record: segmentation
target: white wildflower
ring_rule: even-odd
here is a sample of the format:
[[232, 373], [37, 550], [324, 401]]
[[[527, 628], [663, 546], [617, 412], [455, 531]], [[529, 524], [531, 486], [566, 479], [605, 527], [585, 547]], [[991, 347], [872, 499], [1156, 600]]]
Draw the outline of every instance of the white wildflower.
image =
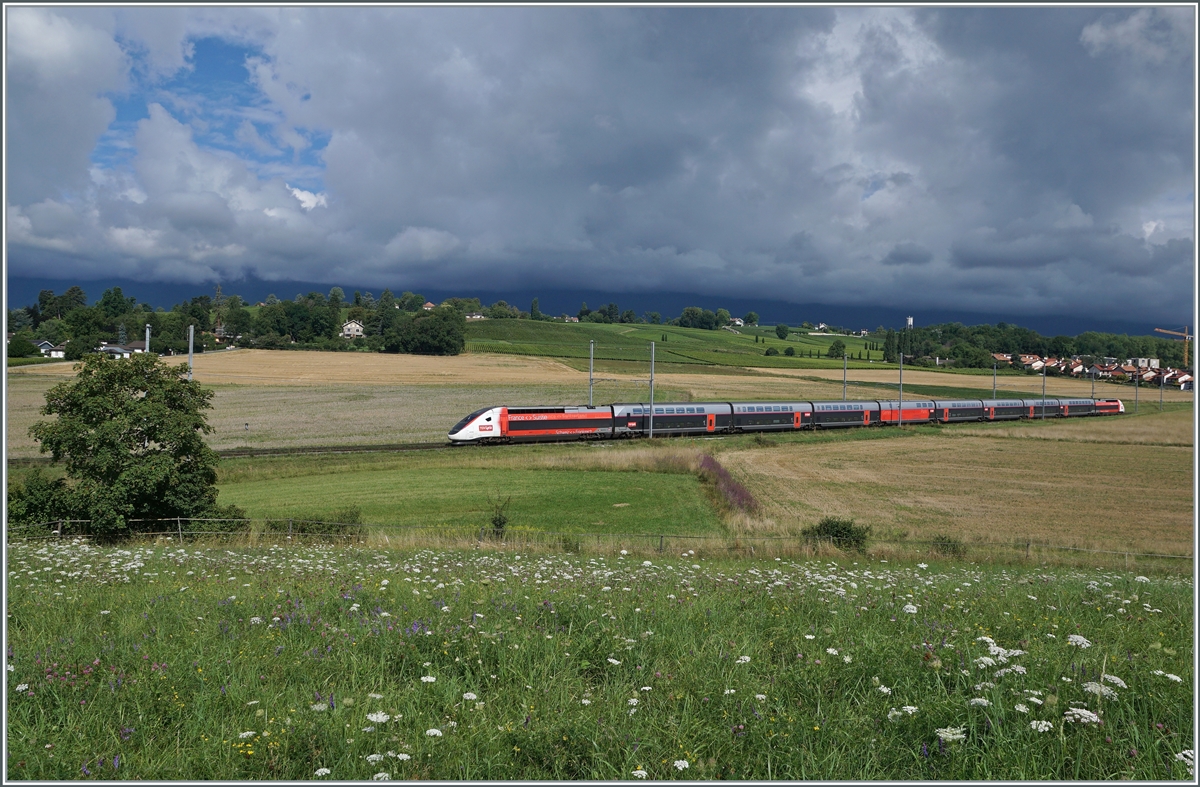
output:
[[411, 759], [410, 755], [404, 753], [396, 754], [389, 752], [389, 755], [401, 761], [406, 761]]
[[676, 760], [673, 764], [677, 770], [682, 771], [688, 768], [689, 764], [687, 760]]
[[947, 727], [949, 728], [936, 729], [935, 732], [939, 739], [946, 743], [966, 740], [965, 727]]
[[902, 609], [903, 612], [910, 614], [915, 614], [918, 612], [918, 608], [910, 603], [905, 605]]
[[1194, 750], [1184, 750], [1177, 754], [1176, 754], [1174, 759], [1184, 763], [1189, 775], [1190, 776], [1194, 776]]
[[472, 692], [467, 692], [462, 695], [464, 700], [473, 701], [477, 699], [477, 695]]
[[434, 683], [437, 679], [433, 676], [426, 675], [421, 677], [421, 681], [424, 683]]
[[1083, 689], [1088, 692], [1110, 699], [1116, 699], [1118, 695], [1114, 690], [1097, 682], [1090, 681], [1083, 684]]
[[974, 662], [978, 668], [989, 668], [995, 666], [996, 664], [995, 660], [990, 657], [982, 656], [974, 660]]
[[370, 693], [367, 695], [369, 698], [376, 699], [382, 699], [383, 695], [376, 693]]
[[1144, 576], [1140, 576], [1135, 577], [1135, 581], [1143, 583], [1147, 583], [1150, 582], [1149, 578]]
[[373, 723], [380, 724], [388, 722], [391, 718], [389, 714], [381, 711], [367, 714], [366, 718]]
[[815, 639], [815, 636], [811, 634], [808, 634], [804, 635], [804, 639], [811, 640]]
[[764, 701], [767, 699], [766, 695], [762, 694], [755, 694], [755, 699], [759, 701]]
[[380, 781], [385, 780], [390, 780], [390, 775], [386, 772], [380, 772], [372, 775], [372, 780]]
[[247, 731], [240, 733], [238, 737], [242, 739], [250, 738], [258, 734], [254, 731]]
[[1067, 709], [1064, 715], [1064, 720], [1075, 723], [1097, 723], [1101, 720], [1095, 713], [1083, 708], [1072, 707]]
[[1035, 720], [1030, 723], [1031, 728], [1035, 731], [1044, 733], [1053, 729], [1054, 725], [1052, 722], [1043, 720]]
[[315, 703], [310, 706], [313, 711], [317, 712], [321, 712], [327, 709], [327, 705], [324, 703]]
[[370, 764], [374, 764], [380, 762], [385, 758], [385, 754], [371, 754], [364, 757]]
[[639, 766], [638, 768], [631, 772], [633, 776], [639, 779], [644, 779], [648, 777], [648, 773]]
[[973, 706], [987, 707], [991, 705], [990, 701], [985, 698], [976, 697], [978, 698], [970, 698], [968, 705]]
[[1068, 643], [1084, 649], [1090, 647], [1091, 643], [1086, 639], [1080, 635], [1076, 634], [1071, 634], [1067, 636]]
[[1015, 711], [1022, 713], [1027, 713], [1030, 711], [1026, 705], [1019, 703], [1015, 705]]
[[592, 701], [586, 698], [581, 700], [581, 704], [585, 706], [590, 705]]
[[631, 706], [635, 706], [638, 705], [639, 701], [637, 698], [632, 698], [628, 699], [627, 704]]
[[892, 695], [892, 689], [884, 685], [877, 686], [878, 691], [886, 695]]
[[901, 710], [902, 710], [909, 715], [913, 715], [918, 711], [918, 707], [914, 706], [902, 706]]
[[438, 729], [428, 729], [425, 734], [430, 737], [440, 737], [444, 734]]
[[737, 663], [742, 664], [750, 662], [750, 658], [748, 655], [738, 656]]
[[319, 768], [314, 772], [314, 776], [319, 777], [325, 776], [330, 774], [331, 772], [329, 768]]
[[893, 708], [888, 711], [887, 717], [889, 721], [895, 721], [903, 716], [902, 712], [894, 708]]
[[834, 648], [827, 648], [826, 651], [829, 655], [837, 656], [839, 652], [838, 649]]
[[728, 689], [724, 690], [724, 695], [730, 695], [735, 693], [735, 689]]
[[652, 687], [648, 686], [643, 686], [642, 688], [641, 686], [641, 691], [646, 692], [652, 691]]
[[615, 665], [619, 665], [622, 663], [621, 662], [613, 658], [609, 657], [607, 660], [610, 664]]
[[16, 692], [23, 692], [28, 690], [28, 684], [23, 683], [18, 685], [14, 688]]

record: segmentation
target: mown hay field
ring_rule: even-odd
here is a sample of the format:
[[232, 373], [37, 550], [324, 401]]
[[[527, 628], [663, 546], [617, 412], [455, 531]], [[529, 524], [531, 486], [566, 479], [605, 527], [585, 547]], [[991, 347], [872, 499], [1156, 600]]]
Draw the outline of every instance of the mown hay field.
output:
[[[986, 374], [970, 374], [929, 371], [917, 368], [906, 368], [904, 372], [904, 385], [943, 387], [959, 387], [977, 389], [990, 398], [992, 381], [990, 369]], [[1042, 377], [1037, 375], [997, 375], [996, 380], [997, 396], [1002, 398], [1007, 395], [1041, 396]], [[1090, 397], [1094, 388], [1088, 378], [1046, 377], [1045, 389], [1047, 397]], [[873, 369], [858, 368], [847, 371], [848, 380], [899, 386], [899, 372], [895, 366], [887, 368]], [[754, 370], [782, 376], [821, 378], [842, 381], [841, 365], [836, 369], [801, 369], [759, 368]], [[1094, 389], [1096, 398], [1117, 398], [1124, 401], [1131, 411], [1135, 396], [1134, 386], [1115, 384], [1098, 380]], [[1195, 402], [1194, 391], [1181, 391], [1176, 385], [1162, 389], [1164, 402]], [[1142, 386], [1136, 393], [1142, 406], [1156, 406], [1159, 399], [1159, 388], [1155, 386]]]
[[1191, 554], [1193, 541], [1192, 450], [1188, 447], [1015, 438], [1007, 436], [955, 436], [952, 429], [938, 434], [912, 434], [901, 439], [833, 442], [824, 444], [787, 443], [769, 449], [753, 448], [721, 453], [721, 459], [762, 503], [761, 515], [743, 526], [761, 532], [795, 533], [827, 516], [846, 517], [871, 526], [878, 538], [926, 540], [942, 533], [969, 543], [1016, 542], [1146, 553]]

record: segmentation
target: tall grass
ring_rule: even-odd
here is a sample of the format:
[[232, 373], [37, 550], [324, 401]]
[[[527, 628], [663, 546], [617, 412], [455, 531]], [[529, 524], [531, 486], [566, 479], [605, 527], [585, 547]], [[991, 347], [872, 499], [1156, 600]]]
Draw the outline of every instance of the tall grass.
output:
[[[1193, 746], [1191, 581], [1188, 577], [1135, 578], [1133, 573], [903, 564], [868, 558], [817, 561], [712, 559], [703, 555], [535, 555], [503, 549], [448, 551], [271, 545], [255, 547], [139, 546], [108, 548], [69, 543], [9, 547], [8, 779], [336, 779], [404, 778], [463, 779], [631, 779], [638, 769], [657, 779], [1183, 779], [1187, 773], [1176, 755]], [[1094, 712], [1103, 724], [1066, 722], [1071, 706]], [[961, 727], [961, 740], [940, 743], [938, 731]], [[1091, 683], [1116, 695], [1092, 694]]]

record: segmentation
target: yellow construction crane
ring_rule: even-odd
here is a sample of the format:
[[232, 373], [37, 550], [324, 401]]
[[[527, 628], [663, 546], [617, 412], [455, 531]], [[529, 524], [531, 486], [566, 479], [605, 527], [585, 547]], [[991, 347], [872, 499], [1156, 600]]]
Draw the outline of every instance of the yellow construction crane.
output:
[[1188, 368], [1188, 342], [1195, 337], [1188, 332], [1190, 326], [1184, 326], [1184, 332], [1155, 328], [1154, 330], [1162, 333], [1175, 335], [1183, 337], [1184, 342], [1183, 361], [1183, 366]]

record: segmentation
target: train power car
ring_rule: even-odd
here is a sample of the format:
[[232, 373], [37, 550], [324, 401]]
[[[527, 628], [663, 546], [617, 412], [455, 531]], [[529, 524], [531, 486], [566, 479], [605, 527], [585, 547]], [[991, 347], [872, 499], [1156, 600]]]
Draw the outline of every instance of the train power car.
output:
[[919, 424], [1097, 416], [1125, 413], [1124, 404], [1118, 399], [1045, 399], [939, 400], [876, 400], [824, 401], [618, 403], [599, 406], [489, 407], [478, 410], [460, 420], [447, 435], [452, 444], [551, 442], [663, 436], [731, 434], [906, 424]]

